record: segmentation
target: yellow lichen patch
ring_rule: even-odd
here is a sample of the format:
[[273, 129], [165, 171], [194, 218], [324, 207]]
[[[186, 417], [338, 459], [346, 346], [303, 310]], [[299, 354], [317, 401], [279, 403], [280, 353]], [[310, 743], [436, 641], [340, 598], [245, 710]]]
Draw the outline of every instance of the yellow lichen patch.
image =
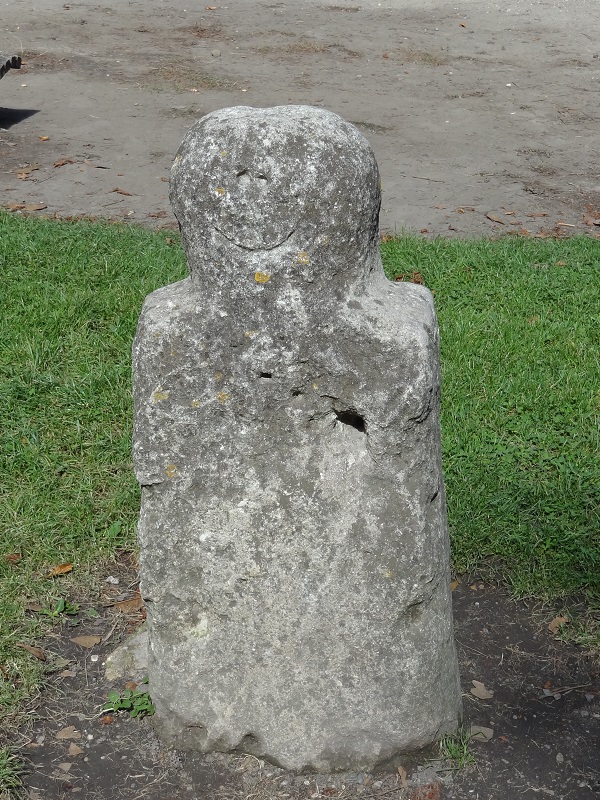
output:
[[260, 331], [256, 330], [252, 331], [246, 331], [244, 335], [249, 338], [251, 339], [258, 335]]
[[217, 394], [217, 398], [220, 403], [224, 403], [229, 399], [230, 395], [223, 391], [221, 391]]
[[313, 383], [313, 388], [315, 391], [319, 389], [319, 385], [317, 383]]
[[168, 478], [173, 478], [177, 473], [177, 469], [175, 465], [173, 464], [168, 464], [165, 469], [165, 472]]
[[221, 372], [216, 372], [214, 376], [214, 380], [217, 381], [217, 382], [222, 380], [223, 378], [223, 373]]
[[226, 193], [226, 192], [225, 188], [221, 187], [217, 187], [215, 190], [216, 194], [220, 196], [224, 196]]
[[159, 387], [151, 394], [151, 400], [153, 404], [157, 404], [167, 399], [170, 395], [170, 391], [161, 389], [163, 387]]
[[197, 399], [193, 399], [191, 402], [191, 407], [195, 408], [199, 408], [201, 405], [201, 401]]
[[269, 274], [258, 271], [254, 274], [255, 281], [258, 283], [263, 284], [264, 284], [268, 282], [271, 276]]
[[227, 151], [223, 150], [224, 151], [220, 151], [219, 155], [222, 157], [226, 157], [228, 155]]
[[307, 251], [299, 251], [296, 257], [296, 263], [303, 265], [310, 265], [310, 257]]

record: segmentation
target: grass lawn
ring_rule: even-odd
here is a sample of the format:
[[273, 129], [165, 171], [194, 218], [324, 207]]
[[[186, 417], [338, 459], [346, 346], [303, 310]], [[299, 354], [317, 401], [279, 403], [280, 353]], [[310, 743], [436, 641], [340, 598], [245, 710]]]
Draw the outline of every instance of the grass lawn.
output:
[[[444, 464], [455, 571], [492, 570], [517, 592], [549, 599], [576, 597], [600, 607], [600, 555], [598, 541], [600, 509], [600, 242], [585, 237], [566, 240], [431, 241], [409, 237], [384, 243], [382, 250], [389, 277], [419, 273], [435, 294], [442, 336]], [[121, 547], [134, 548], [138, 498], [130, 457], [131, 416], [130, 347], [143, 298], [153, 289], [181, 278], [186, 271], [177, 236], [135, 228], [87, 223], [62, 223], [0, 215], [0, 257], [2, 305], [0, 348], [0, 708], [7, 721], [43, 680], [44, 665], [18, 644], [35, 645], [51, 621], [47, 615], [25, 611], [32, 601], [51, 611], [61, 599], [73, 601], [86, 593], [98, 577], [97, 565]], [[0, 751], [0, 788], [12, 773], [8, 750]], [[54, 580], [47, 573], [63, 563], [74, 567]], [[598, 636], [588, 627], [588, 644]]]

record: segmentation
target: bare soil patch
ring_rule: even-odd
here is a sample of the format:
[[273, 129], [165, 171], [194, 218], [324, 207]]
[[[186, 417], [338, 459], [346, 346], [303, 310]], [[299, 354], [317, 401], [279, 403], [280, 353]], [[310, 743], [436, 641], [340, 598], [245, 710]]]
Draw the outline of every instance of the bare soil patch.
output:
[[[50, 663], [61, 666], [50, 675], [41, 706], [30, 711], [30, 723], [22, 729], [22, 753], [31, 768], [26, 780], [30, 800], [76, 797], [206, 800], [216, 798], [232, 800], [314, 800], [318, 798], [390, 798], [394, 800], [445, 800], [474, 797], [484, 800], [518, 797], [595, 798], [600, 790], [600, 770], [597, 757], [600, 728], [600, 668], [583, 650], [558, 643], [547, 629], [555, 609], [512, 601], [501, 589], [477, 579], [463, 580], [454, 590], [456, 628], [465, 705], [465, 727], [476, 725], [494, 731], [490, 741], [471, 743], [474, 762], [460, 769], [434, 751], [412, 760], [401, 760], [375, 774], [294, 775], [245, 754], [194, 754], [165, 750], [154, 735], [151, 718], [131, 719], [124, 711], [114, 716], [101, 711], [111, 689], [122, 691], [129, 680], [139, 681], [142, 673], [133, 671], [110, 684], [104, 676], [104, 661], [120, 640], [139, 630], [144, 614], [136, 609], [137, 580], [132, 560], [126, 554], [109, 571], [119, 584], [106, 584], [93, 604], [83, 604], [81, 616], [56, 628], [54, 636], [43, 644]], [[83, 634], [103, 640], [89, 649], [72, 641]], [[471, 693], [477, 680], [494, 696], [482, 700]], [[112, 604], [133, 597], [133, 611], [123, 614]], [[90, 606], [98, 610], [99, 618], [89, 619]], [[407, 770], [405, 784], [400, 766]]]
[[[34, 11], [22, 0], [16, 0], [3, 10], [2, 51], [23, 51], [25, 66], [2, 80], [0, 106], [0, 206], [45, 206], [35, 213], [102, 217], [172, 225], [166, 182], [174, 154], [193, 119], [222, 106], [300, 103], [324, 106], [359, 124], [377, 152], [383, 183], [382, 231], [410, 229], [429, 235], [563, 235], [584, 231], [597, 236], [599, 229], [584, 220], [599, 216], [600, 192], [595, 165], [599, 156], [600, 21], [589, 2], [558, 4], [549, 0], [518, 0], [510, 6], [464, 0], [460, 6], [416, 0], [341, 3], [242, 2], [231, 5], [191, 6], [181, 0], [88, 3], [39, 0]], [[54, 164], [86, 155], [105, 165], [105, 170], [58, 167]], [[24, 179], [16, 174], [32, 162], [40, 167]], [[131, 194], [116, 199], [110, 189], [122, 184]]]

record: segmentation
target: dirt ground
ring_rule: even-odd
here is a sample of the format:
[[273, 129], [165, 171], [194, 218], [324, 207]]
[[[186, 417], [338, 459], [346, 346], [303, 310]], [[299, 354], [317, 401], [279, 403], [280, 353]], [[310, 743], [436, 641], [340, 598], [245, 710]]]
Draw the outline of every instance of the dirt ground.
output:
[[[144, 618], [143, 610], [124, 614], [108, 604], [132, 598], [135, 607], [136, 575], [127, 556], [110, 568], [111, 578], [119, 578], [119, 585], [106, 583], [93, 604], [84, 601], [78, 618], [65, 621], [44, 645], [50, 675], [42, 706], [32, 709], [30, 724], [22, 730], [21, 751], [31, 768], [26, 780], [29, 800], [46, 800], [70, 797], [129, 800], [304, 800], [319, 798], [388, 798], [392, 800], [513, 800], [520, 798], [555, 798], [559, 800], [591, 800], [600, 794], [600, 667], [581, 651], [555, 641], [547, 628], [555, 610], [512, 601], [501, 589], [477, 580], [462, 581], [454, 590], [455, 622], [464, 695], [465, 728], [475, 725], [488, 728], [489, 741], [474, 741], [470, 747], [475, 762], [460, 769], [433, 752], [412, 763], [404, 762], [408, 786], [403, 787], [401, 771], [377, 774], [347, 773], [340, 775], [292, 775], [250, 756], [216, 754], [203, 756], [163, 750], [153, 732], [151, 719], [130, 719], [125, 712], [110, 716], [100, 711], [111, 689], [122, 691], [129, 680], [139, 680], [143, 672], [126, 671], [110, 684], [105, 677], [105, 659], [128, 634], [139, 630]], [[493, 696], [482, 700], [470, 693], [479, 680]], [[98, 644], [82, 647], [72, 639], [91, 635]], [[98, 617], [90, 619], [90, 609], [100, 612]]]
[[592, 223], [600, 217], [600, 21], [596, 0], [518, 0], [502, 4], [477, 0], [438, 5], [430, 0], [292, 2], [288, 0], [240, 0], [224, 6], [189, 0], [104, 0], [100, 3], [50, 0], [6, 0], [1, 13], [0, 53], [22, 52], [25, 65], [21, 72], [9, 72], [0, 85], [0, 207], [41, 206], [39, 214], [89, 215], [164, 225], [173, 221], [167, 198], [168, 170], [186, 129], [202, 114], [223, 106], [301, 103], [323, 106], [354, 122], [373, 143], [383, 181], [382, 231], [414, 230], [433, 235], [487, 235], [500, 232], [600, 232]]

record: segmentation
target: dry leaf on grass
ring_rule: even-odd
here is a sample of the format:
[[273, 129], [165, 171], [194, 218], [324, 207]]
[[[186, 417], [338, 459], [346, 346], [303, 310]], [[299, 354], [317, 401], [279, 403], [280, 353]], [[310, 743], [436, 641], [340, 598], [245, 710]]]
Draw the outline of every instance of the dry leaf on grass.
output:
[[28, 604], [23, 608], [27, 611], [34, 612], [39, 612], [43, 609], [42, 605], [35, 603], [30, 603], [32, 604]]
[[64, 563], [55, 567], [47, 573], [46, 577], [51, 578], [66, 574], [72, 571], [73, 567], [72, 563]]
[[407, 775], [406, 770], [401, 766], [397, 768], [398, 777], [399, 776], [402, 788], [406, 788], [408, 784]]
[[4, 556], [4, 560], [8, 563], [10, 564], [14, 564], [21, 560], [22, 556], [18, 553], [11, 553], [13, 554], [8, 554]]
[[30, 174], [34, 171], [39, 170], [39, 166], [35, 163], [31, 163], [26, 165], [23, 167], [17, 169], [16, 172], [17, 177], [21, 180], [27, 180]]
[[586, 225], [593, 226], [600, 226], [600, 216], [593, 216], [588, 214], [584, 214], [583, 220]]
[[84, 751], [84, 749], [80, 747], [73, 742], [69, 745], [69, 747], [67, 753], [70, 756], [76, 756], [82, 754]]
[[98, 636], [90, 635], [85, 635], [72, 638], [71, 641], [76, 644], [82, 647], [87, 648], [91, 648], [98, 644], [102, 641], [102, 637]]
[[82, 736], [81, 732], [71, 725], [64, 728], [60, 730], [55, 734], [55, 738], [62, 740], [76, 739], [80, 739]]
[[[440, 800], [441, 794], [441, 783], [437, 781], [430, 783], [415, 787], [410, 794], [410, 800]], [[376, 797], [378, 795], [372, 795], [372, 797]]]
[[552, 634], [556, 634], [561, 627], [569, 621], [568, 617], [560, 616], [556, 616], [548, 625], [548, 629]]
[[490, 728], [476, 725], [472, 725], [470, 731], [470, 736], [473, 741], [486, 742], [490, 741], [494, 734], [494, 730]]
[[490, 699], [494, 696], [494, 692], [487, 689], [483, 683], [476, 680], [472, 680], [473, 687], [470, 691], [472, 695], [473, 695], [479, 699], [486, 700]]
[[41, 661], [45, 661], [47, 657], [45, 653], [42, 649], [38, 647], [32, 646], [22, 643], [18, 643], [17, 646], [24, 649], [36, 658]]
[[7, 210], [12, 211], [38, 211], [47, 208], [47, 205], [44, 203], [13, 203], [6, 206]]
[[130, 599], [117, 602], [109, 606], [113, 609], [124, 614], [140, 611], [144, 606], [144, 600], [139, 596]]
[[454, 591], [460, 584], [460, 580], [455, 580], [450, 583], [451, 592], [452, 591]]

